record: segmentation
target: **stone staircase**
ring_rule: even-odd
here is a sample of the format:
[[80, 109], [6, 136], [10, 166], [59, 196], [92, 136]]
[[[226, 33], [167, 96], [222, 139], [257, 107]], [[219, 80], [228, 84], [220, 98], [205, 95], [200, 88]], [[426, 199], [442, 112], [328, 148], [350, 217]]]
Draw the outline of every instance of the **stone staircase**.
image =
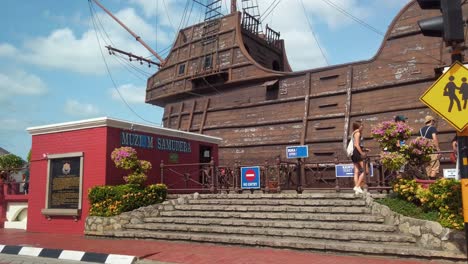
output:
[[[126, 216], [128, 221], [112, 230], [87, 228], [86, 235], [99, 235], [128, 238], [173, 240], [251, 246], [342, 253], [394, 256], [455, 261], [465, 260], [466, 256], [461, 252], [429, 249], [410, 234], [401, 233], [396, 225], [387, 224], [384, 217], [373, 213], [365, 198], [343, 193], [285, 194], [258, 194], [209, 194], [182, 196], [174, 200]], [[89, 219], [87, 226], [91, 227], [93, 221]]]

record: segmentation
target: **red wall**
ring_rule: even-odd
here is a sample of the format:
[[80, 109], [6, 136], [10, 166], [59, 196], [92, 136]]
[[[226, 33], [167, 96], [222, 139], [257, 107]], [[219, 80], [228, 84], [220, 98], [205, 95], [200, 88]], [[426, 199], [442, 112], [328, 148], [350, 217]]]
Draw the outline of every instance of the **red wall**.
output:
[[[201, 142], [174, 137], [164, 136], [136, 131], [122, 130], [122, 129], [109, 127], [108, 130], [108, 137], [107, 156], [110, 157], [112, 151], [116, 148], [121, 147], [120, 141], [121, 133], [123, 131], [134, 134], [152, 136], [154, 137], [154, 149], [150, 149], [132, 146], [137, 151], [138, 159], [150, 161], [152, 165], [152, 169], [148, 174], [148, 184], [159, 183], [161, 182], [161, 176], [160, 165], [162, 160], [166, 164], [170, 164], [169, 159], [169, 155], [172, 153], [178, 153], [178, 164], [199, 163], [199, 154], [200, 146], [212, 146], [212, 155], [215, 161], [218, 162], [218, 148], [216, 144]], [[189, 153], [169, 151], [165, 150], [161, 151], [157, 149], [157, 137], [178, 140], [182, 140], [190, 143], [191, 147], [191, 152]], [[128, 174], [125, 170], [117, 169], [109, 157], [108, 162], [108, 167], [107, 182], [109, 185], [122, 183], [121, 182], [122, 177]], [[179, 188], [183, 187], [179, 179], [174, 179], [175, 175], [171, 175], [166, 171], [164, 179], [164, 183]], [[187, 168], [188, 171], [193, 171], [196, 167]]]
[[[86, 217], [89, 210], [89, 205], [87, 197], [87, 192], [90, 187], [97, 185], [104, 185], [106, 172], [106, 127], [101, 127], [67, 132], [37, 135], [32, 136], [32, 144], [30, 174], [30, 190], [28, 206], [28, 215], [27, 230], [34, 232], [75, 233], [83, 233]], [[40, 211], [46, 207], [47, 161], [42, 154], [62, 154], [72, 152], [83, 152], [83, 174], [82, 197], [82, 214], [75, 223], [73, 217], [64, 217], [52, 216], [50, 221]]]
[[[99, 185], [114, 185], [124, 183], [123, 178], [129, 172], [116, 168], [110, 157], [113, 150], [121, 146], [121, 128], [102, 127], [39, 135], [32, 136], [32, 144], [30, 174], [31, 172], [27, 230], [34, 232], [69, 233], [83, 234], [84, 226], [89, 209], [89, 203], [87, 197], [88, 190], [92, 187]], [[76, 222], [73, 217], [52, 216], [49, 221], [40, 211], [46, 207], [47, 165], [48, 161], [43, 154], [62, 154], [71, 152], [83, 152], [83, 164], [82, 209], [81, 215]], [[217, 162], [218, 158], [218, 145], [179, 138], [158, 135], [136, 131], [124, 131], [126, 132], [154, 137], [154, 149], [135, 147], [139, 159], [150, 161], [154, 167], [148, 174], [148, 184], [161, 182], [160, 171], [160, 164], [162, 159], [165, 164], [169, 164], [169, 156], [172, 151], [161, 151], [157, 149], [157, 137], [188, 141], [191, 145], [191, 153], [177, 152], [179, 158], [177, 163], [198, 163], [200, 146], [211, 146], [213, 159]], [[172, 183], [181, 181], [165, 174], [165, 183]], [[176, 188], [183, 186], [175, 184]]]

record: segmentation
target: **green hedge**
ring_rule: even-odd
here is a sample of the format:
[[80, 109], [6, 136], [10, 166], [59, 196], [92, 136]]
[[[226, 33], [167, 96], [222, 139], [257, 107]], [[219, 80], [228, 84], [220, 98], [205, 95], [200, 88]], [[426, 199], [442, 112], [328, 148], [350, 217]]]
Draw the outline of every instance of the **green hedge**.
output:
[[167, 196], [167, 187], [163, 184], [158, 184], [150, 185], [142, 189], [139, 185], [131, 184], [124, 184], [126, 185], [108, 186], [97, 186], [90, 189], [88, 193], [88, 198], [91, 205], [89, 215], [94, 216], [114, 216], [124, 212], [130, 211], [140, 207], [163, 202]]

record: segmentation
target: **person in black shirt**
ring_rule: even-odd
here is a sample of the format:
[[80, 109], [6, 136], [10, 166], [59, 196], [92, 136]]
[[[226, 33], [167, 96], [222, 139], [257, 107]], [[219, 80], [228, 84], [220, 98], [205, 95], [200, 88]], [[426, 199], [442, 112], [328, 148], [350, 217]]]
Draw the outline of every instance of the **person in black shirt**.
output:
[[[437, 130], [435, 126], [435, 120], [431, 115], [430, 117], [429, 115], [425, 117], [425, 125], [424, 127], [420, 129], [420, 136], [432, 140], [436, 148], [436, 151], [439, 152], [440, 151], [438, 138], [437, 135]], [[440, 168], [440, 160], [439, 162], [440, 155], [439, 153], [432, 153], [434, 154], [430, 154], [431, 159], [429, 163], [426, 167], [426, 174], [428, 175], [430, 179], [434, 179], [436, 178]]]

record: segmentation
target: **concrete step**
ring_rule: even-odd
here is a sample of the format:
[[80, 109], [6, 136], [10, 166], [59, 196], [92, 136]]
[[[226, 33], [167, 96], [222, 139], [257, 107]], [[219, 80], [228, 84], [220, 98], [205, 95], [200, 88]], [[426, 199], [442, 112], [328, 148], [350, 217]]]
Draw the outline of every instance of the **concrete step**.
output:
[[287, 228], [310, 229], [332, 230], [355, 231], [391, 232], [396, 232], [397, 228], [393, 225], [377, 224], [370, 223], [362, 224], [356, 224], [347, 222], [345, 223], [336, 222], [314, 221], [277, 221], [265, 219], [235, 219], [213, 218], [191, 218], [169, 217], [156, 217], [152, 218], [145, 218], [145, 222], [149, 223], [168, 224], [204, 225], [212, 225], [236, 227], [246, 227], [269, 228]]
[[[183, 233], [159, 231], [160, 232], [136, 231], [106, 231], [103, 235], [124, 238], [151, 239], [159, 239], [198, 242], [253, 246], [260, 246], [276, 248], [331, 252], [344, 253], [342, 252], [361, 254], [399, 257], [397, 256], [412, 257], [434, 261], [437, 260], [444, 260], [457, 261], [466, 260], [465, 254], [455, 254], [452, 252], [422, 249], [415, 246], [406, 245], [396, 245], [384, 243], [372, 243], [366, 242], [364, 243], [355, 241], [349, 242], [322, 240], [298, 238], [277, 238], [273, 239], [268, 236], [234, 235]], [[93, 235], [91, 231], [87, 235]]]
[[316, 207], [294, 206], [260, 206], [256, 205], [252, 206], [234, 205], [203, 205], [191, 204], [189, 205], [176, 205], [175, 208], [176, 210], [189, 211], [197, 211], [238, 212], [273, 212], [296, 213], [334, 213], [357, 214], [367, 214], [371, 213], [371, 209], [364, 207], [351, 207], [353, 206], [345, 207], [341, 206], [337, 207]]
[[220, 194], [200, 194], [197, 199], [247, 199], [251, 200], [278, 199], [298, 199], [302, 200], [306, 199], [310, 200], [338, 199], [361, 200], [361, 197], [353, 194], [355, 193], [343, 193], [331, 192], [309, 193], [298, 194], [295, 192], [293, 193], [271, 193], [273, 194], [257, 193], [253, 194], [249, 193], [237, 194], [238, 193]]
[[405, 244], [409, 245], [416, 242], [415, 238], [406, 235], [378, 232], [367, 232], [323, 230], [315, 230], [292, 228], [269, 228], [247, 227], [231, 227], [215, 225], [201, 225], [197, 226], [193, 225], [173, 224], [146, 223], [144, 224], [129, 224], [125, 226], [128, 229], [145, 230], [148, 232], [159, 232], [161, 231], [176, 232], [214, 234], [231, 235], [244, 235], [265, 236], [269, 236], [273, 239], [279, 238], [309, 238], [334, 241], [342, 241], [381, 242], [397, 244], [401, 245]]
[[196, 217], [203, 218], [226, 218], [249, 219], [264, 219], [287, 220], [310, 220], [321, 221], [340, 222], [345, 221], [354, 222], [377, 223], [383, 223], [384, 219], [385, 218], [376, 216], [363, 214], [331, 214], [309, 213], [298, 213], [294, 214], [288, 213], [255, 213], [233, 212], [222, 212], [200, 211], [182, 211], [177, 210], [173, 211], [164, 211], [160, 212], [160, 216], [165, 217], [181, 217], [192, 218]]
[[366, 205], [364, 200], [340, 199], [309, 200], [291, 199], [270, 199], [260, 199], [254, 200], [246, 199], [242, 199], [214, 199], [210, 200], [206, 199], [189, 200], [187, 204], [200, 205], [240, 205], [249, 206], [253, 205], [272, 206], [334, 206], [364, 206]]

